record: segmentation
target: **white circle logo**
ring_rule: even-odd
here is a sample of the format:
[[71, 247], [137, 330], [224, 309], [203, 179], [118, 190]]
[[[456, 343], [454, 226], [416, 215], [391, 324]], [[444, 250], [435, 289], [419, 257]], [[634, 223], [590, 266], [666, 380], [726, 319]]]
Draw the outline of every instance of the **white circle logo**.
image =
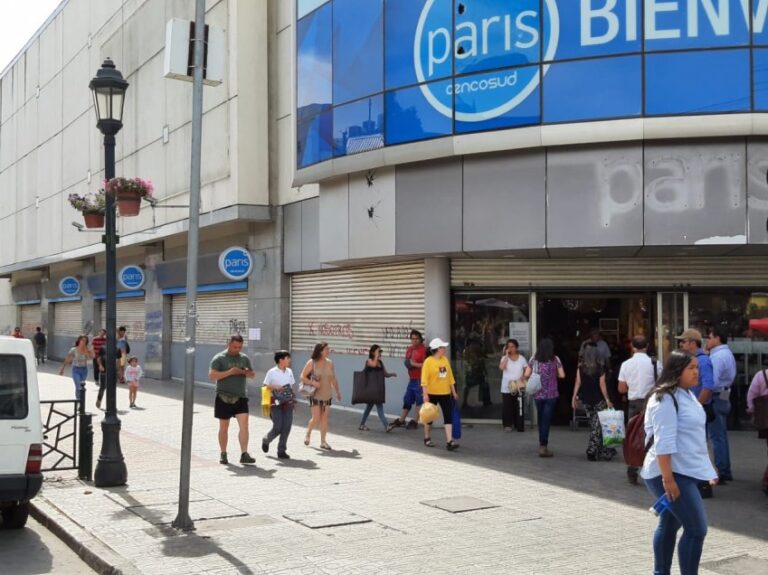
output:
[[250, 274], [253, 268], [253, 260], [248, 250], [238, 246], [233, 246], [221, 253], [219, 259], [219, 268], [221, 273], [230, 280], [239, 281], [246, 279]]
[[[453, 106], [442, 99], [427, 82], [432, 78], [435, 66], [446, 63], [451, 52], [455, 52], [458, 44], [451, 33], [444, 27], [434, 30], [428, 30], [429, 19], [436, 0], [426, 0], [417, 25], [413, 46], [414, 66], [417, 80], [424, 96], [433, 108], [446, 117], [453, 118], [454, 114]], [[458, 122], [480, 122], [496, 118], [514, 109], [522, 103], [534, 92], [541, 82], [540, 74], [517, 74], [517, 70], [507, 70], [496, 73], [496, 77], [485, 77], [467, 82], [445, 78], [453, 84], [446, 89], [446, 94], [452, 101], [454, 93], [470, 92], [479, 93], [504, 88], [508, 90], [515, 90], [514, 96], [500, 104], [496, 98], [487, 108], [470, 112], [456, 111], [455, 117]], [[548, 29], [549, 37], [544, 39], [546, 43], [544, 61], [553, 61], [557, 51], [559, 39], [559, 15], [556, 0], [543, 0], [549, 18]], [[489, 21], [504, 22], [506, 26], [511, 27], [511, 14], [492, 18], [492, 20], [484, 19], [479, 26], [474, 25], [474, 31], [482, 30], [486, 33], [489, 28]], [[438, 54], [435, 47], [438, 40], [442, 41], [443, 52]], [[550, 64], [545, 64], [542, 68], [542, 75], [546, 74]], [[483, 38], [483, 47], [488, 47], [487, 38]], [[425, 32], [427, 42], [425, 51]], [[464, 26], [471, 28], [470, 24]]]

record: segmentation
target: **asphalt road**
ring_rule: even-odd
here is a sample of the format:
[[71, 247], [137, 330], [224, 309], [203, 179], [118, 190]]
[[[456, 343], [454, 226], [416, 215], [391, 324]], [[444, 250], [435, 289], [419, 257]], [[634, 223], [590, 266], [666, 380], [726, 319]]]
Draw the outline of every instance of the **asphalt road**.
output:
[[92, 569], [54, 535], [30, 517], [25, 529], [19, 530], [9, 530], [3, 529], [0, 521], [0, 573], [11, 575], [33, 575], [53, 573], [57, 575], [83, 575], [95, 573]]

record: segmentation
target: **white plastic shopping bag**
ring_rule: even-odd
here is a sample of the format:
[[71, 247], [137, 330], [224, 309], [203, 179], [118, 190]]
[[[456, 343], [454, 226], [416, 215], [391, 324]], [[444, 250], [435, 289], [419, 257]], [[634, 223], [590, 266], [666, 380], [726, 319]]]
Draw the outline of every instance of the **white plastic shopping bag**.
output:
[[625, 432], [624, 415], [623, 411], [611, 409], [607, 409], [597, 413], [602, 430], [603, 444], [607, 447], [624, 444]]

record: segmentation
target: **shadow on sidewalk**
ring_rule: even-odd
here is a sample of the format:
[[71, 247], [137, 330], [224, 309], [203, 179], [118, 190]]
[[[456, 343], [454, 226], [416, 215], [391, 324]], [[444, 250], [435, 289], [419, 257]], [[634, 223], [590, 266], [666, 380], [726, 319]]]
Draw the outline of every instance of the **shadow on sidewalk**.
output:
[[230, 553], [219, 547], [211, 537], [198, 535], [194, 533], [186, 533], [174, 532], [178, 535], [175, 537], [166, 537], [162, 542], [163, 554], [168, 557], [185, 558], [197, 558], [212, 555], [217, 555], [229, 563], [238, 570], [238, 574], [253, 575], [253, 571], [248, 568], [246, 564]]
[[302, 460], [293, 458], [286, 460], [271, 456], [267, 456], [268, 459], [275, 461], [278, 466], [289, 468], [293, 468], [309, 470], [314, 470], [319, 469], [319, 465], [314, 460]]
[[276, 472], [274, 469], [268, 470], [263, 469], [256, 466], [255, 465], [241, 466], [233, 464], [228, 464], [225, 469], [232, 475], [244, 477], [256, 477], [264, 479], [273, 479]]

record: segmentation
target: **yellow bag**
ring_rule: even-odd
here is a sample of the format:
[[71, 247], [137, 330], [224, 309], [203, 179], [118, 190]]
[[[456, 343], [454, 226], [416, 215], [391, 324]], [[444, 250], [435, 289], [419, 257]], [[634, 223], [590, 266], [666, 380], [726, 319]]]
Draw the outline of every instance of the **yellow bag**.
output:
[[422, 405], [419, 412], [419, 419], [421, 423], [427, 424], [431, 424], [437, 419], [439, 415], [439, 411], [437, 406], [433, 403], [427, 402]]
[[268, 417], [270, 416], [270, 409], [272, 397], [271, 389], [266, 385], [262, 387], [262, 392], [261, 411], [263, 416]]

